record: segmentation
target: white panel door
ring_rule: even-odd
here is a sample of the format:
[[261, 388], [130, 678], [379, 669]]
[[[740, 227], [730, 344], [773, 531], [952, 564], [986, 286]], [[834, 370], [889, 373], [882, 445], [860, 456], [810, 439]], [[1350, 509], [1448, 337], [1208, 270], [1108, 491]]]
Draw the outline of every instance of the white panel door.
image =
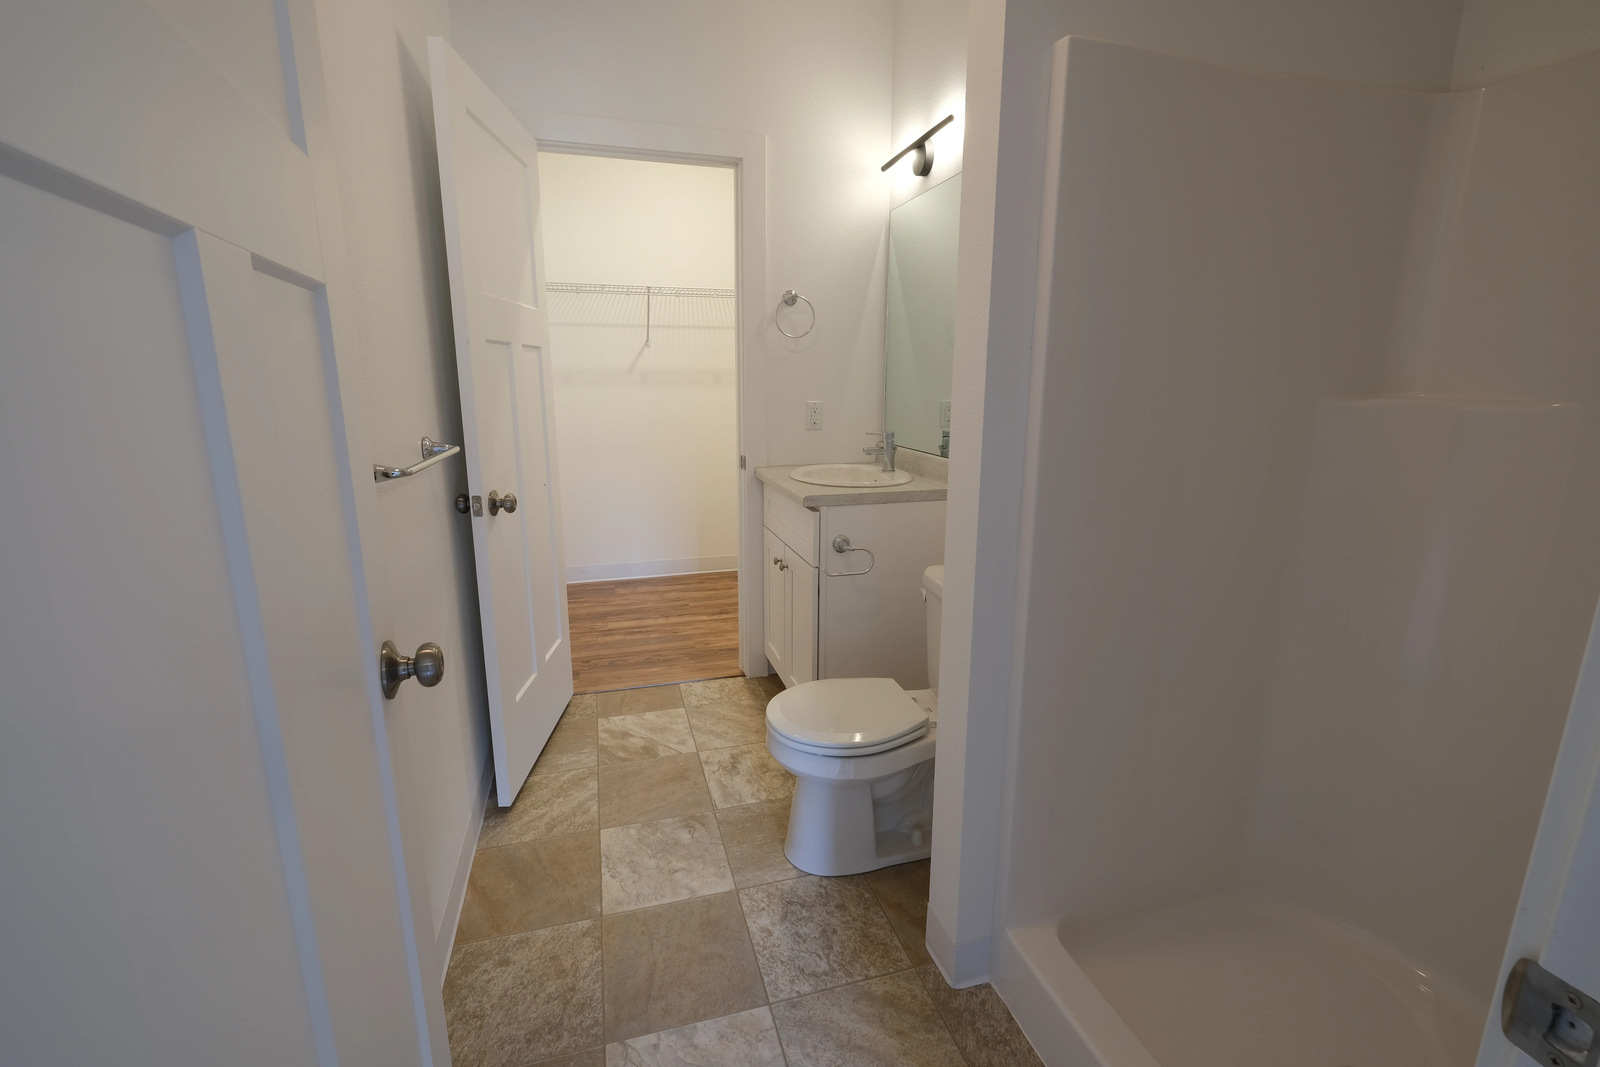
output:
[[[441, 38], [428, 39], [463, 425], [498, 803], [511, 805], [574, 691], [556, 462], [548, 320], [542, 274], [536, 141]], [[507, 495], [515, 497], [514, 510], [495, 503]]]
[[316, 22], [306, 0], [220, 0], [207, 4], [59, 0], [0, 12], [0, 546], [0, 1061], [33, 1065], [170, 1065], [425, 1064], [447, 1060], [438, 988], [421, 980], [384, 731], [362, 537], [371, 535], [373, 488], [359, 420], [356, 360], [338, 309], [338, 202], [325, 156]]

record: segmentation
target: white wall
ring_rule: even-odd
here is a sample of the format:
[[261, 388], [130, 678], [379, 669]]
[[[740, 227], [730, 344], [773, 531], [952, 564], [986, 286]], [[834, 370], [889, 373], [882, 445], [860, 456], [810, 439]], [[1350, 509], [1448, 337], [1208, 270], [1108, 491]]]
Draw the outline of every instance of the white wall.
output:
[[[787, 341], [769, 326], [765, 336], [767, 463], [780, 464], [859, 458], [868, 431], [881, 428], [884, 238], [890, 180], [878, 170], [890, 151], [892, 0], [827, 0], [800, 8], [770, 0], [709, 0], [672, 4], [625, 3], [618, 0], [566, 5], [532, 5], [516, 0], [453, 0], [452, 20], [457, 50], [507, 104], [523, 115], [554, 112], [682, 126], [757, 131], [767, 137], [767, 293], [752, 295], [770, 310], [784, 289], [795, 288], [812, 300], [818, 312], [815, 330], [802, 341]], [[825, 429], [804, 430], [804, 404], [810, 399], [825, 404]]]
[[[443, 243], [425, 37], [448, 32], [448, 12], [442, 0], [342, 0], [318, 5], [350, 272], [352, 301], [366, 375], [366, 407], [374, 460], [398, 464], [416, 459], [421, 435], [458, 443], [461, 430]], [[389, 582], [384, 593], [394, 616], [390, 636], [403, 650], [434, 640], [446, 651], [446, 677], [433, 689], [408, 688], [390, 705], [389, 727], [408, 856], [426, 892], [413, 902], [448, 948], [485, 798], [488, 768], [486, 704], [470, 534], [466, 521], [453, 510], [453, 496], [464, 487], [464, 470], [456, 459], [414, 477], [377, 487]]]
[[892, 203], [898, 205], [961, 171], [965, 123], [968, 0], [896, 0], [894, 7], [893, 64], [892, 151], [884, 156], [883, 162], [946, 115], [953, 114], [956, 120], [934, 137], [934, 168], [927, 177], [913, 175], [908, 161], [902, 161], [889, 171], [893, 180]]
[[[738, 450], [735, 309], [732, 299], [663, 297], [650, 300], [650, 347], [646, 348], [646, 298], [608, 294], [549, 293], [551, 341], [567, 567], [570, 581], [728, 569], [736, 567]], [[547, 281], [733, 289], [736, 275], [735, 173], [732, 169], [581, 155], [540, 153], [540, 190]]]
[[1517, 73], [1529, 71], [1600, 49], [1600, 6], [1589, 0], [1465, 0], [1453, 65], [1452, 88], [1480, 87]]
[[946, 620], [942, 663], [940, 764], [929, 922], [930, 944], [947, 974], [959, 981], [978, 981], [987, 975], [997, 871], [1016, 600], [1024, 437], [1027, 418], [1051, 47], [1061, 37], [1077, 33], [1242, 67], [1417, 89], [1445, 89], [1450, 79], [1461, 0], [1333, 5], [1310, 0], [1264, 6], [1244, 0], [1163, 0], [1134, 5], [1113, 0], [973, 0], [969, 40], [963, 219], [952, 434], [951, 495], [946, 540]]

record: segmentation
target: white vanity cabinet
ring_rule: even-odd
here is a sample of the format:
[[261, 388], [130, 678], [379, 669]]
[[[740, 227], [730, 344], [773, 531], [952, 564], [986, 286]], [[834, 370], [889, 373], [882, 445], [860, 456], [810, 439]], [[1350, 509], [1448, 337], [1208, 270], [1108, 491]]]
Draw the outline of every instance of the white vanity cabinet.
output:
[[765, 568], [764, 597], [764, 649], [770, 664], [786, 687], [818, 678], [817, 627], [819, 592], [817, 560], [817, 513], [769, 492], [764, 495], [764, 558]]
[[[785, 686], [830, 677], [892, 677], [908, 690], [927, 687], [926, 636], [921, 580], [925, 567], [943, 562], [945, 501], [912, 499], [904, 502], [832, 505], [810, 508], [769, 487], [763, 492], [764, 536], [764, 651]], [[833, 544], [841, 536], [859, 551], [836, 551]]]

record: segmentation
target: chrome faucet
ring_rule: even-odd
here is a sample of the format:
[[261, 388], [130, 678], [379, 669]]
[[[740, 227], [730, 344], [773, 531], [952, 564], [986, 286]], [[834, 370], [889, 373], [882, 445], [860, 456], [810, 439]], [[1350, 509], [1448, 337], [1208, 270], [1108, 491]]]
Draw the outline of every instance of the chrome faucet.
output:
[[895, 439], [895, 432], [891, 430], [884, 431], [867, 431], [872, 435], [882, 436], [883, 444], [868, 447], [863, 449], [863, 453], [870, 456], [880, 456], [882, 460], [882, 471], [891, 473], [895, 471], [894, 463], [896, 450]]

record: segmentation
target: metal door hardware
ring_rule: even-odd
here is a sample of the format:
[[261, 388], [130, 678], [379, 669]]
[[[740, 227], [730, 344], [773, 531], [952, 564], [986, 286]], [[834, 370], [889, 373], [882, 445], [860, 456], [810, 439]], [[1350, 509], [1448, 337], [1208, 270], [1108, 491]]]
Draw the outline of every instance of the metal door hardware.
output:
[[471, 511], [471, 498], [465, 493], [460, 493], [455, 498], [454, 505], [457, 512], [463, 514], [469, 514]]
[[491, 490], [487, 496], [487, 504], [490, 515], [496, 515], [501, 509], [509, 513], [514, 513], [518, 505], [517, 497], [511, 493], [500, 495], [495, 491]]
[[393, 699], [403, 681], [413, 677], [424, 687], [436, 686], [443, 677], [445, 667], [443, 653], [438, 645], [430, 642], [419, 646], [414, 656], [410, 658], [402, 656], [392, 641], [384, 641], [380, 651], [380, 677], [385, 699]]
[[461, 452], [461, 447], [434, 441], [425, 435], [420, 442], [422, 460], [408, 467], [392, 467], [374, 464], [373, 468], [375, 480], [380, 482], [411, 476]]
[[1533, 959], [1523, 958], [1513, 967], [1507, 979], [1502, 1002], [1502, 1028], [1509, 1041], [1536, 1061], [1554, 1067], [1593, 1067], [1600, 1062], [1600, 1045], [1596, 1041], [1596, 1031], [1600, 1029], [1600, 1003], [1542, 967]]

